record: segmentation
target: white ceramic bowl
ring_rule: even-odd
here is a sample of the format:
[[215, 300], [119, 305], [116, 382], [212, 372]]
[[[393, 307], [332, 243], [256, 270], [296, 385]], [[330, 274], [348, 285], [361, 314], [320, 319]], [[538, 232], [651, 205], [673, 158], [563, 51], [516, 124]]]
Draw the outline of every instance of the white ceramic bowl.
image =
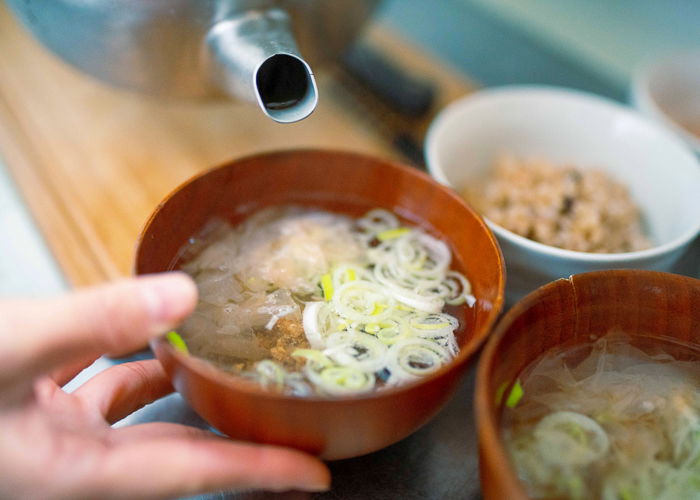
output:
[[[643, 113], [660, 122], [679, 135], [700, 155], [700, 136], [696, 134], [700, 134], [700, 47], [699, 49], [665, 56], [648, 62], [642, 65], [633, 78], [631, 94], [633, 104]], [[696, 135], [687, 130], [688, 124], [695, 129]]]
[[480, 91], [453, 102], [442, 111], [431, 125], [426, 138], [426, 158], [429, 172], [439, 181], [460, 191], [470, 182], [484, 175], [499, 154], [508, 153], [518, 157], [543, 157], [557, 164], [574, 164], [581, 168], [593, 167], [603, 169], [612, 177], [627, 186], [634, 201], [641, 209], [644, 223], [654, 243], [652, 248], [641, 251], [613, 254], [597, 254], [565, 250], [526, 239], [487, 220], [502, 247], [507, 269], [506, 296], [510, 304], [548, 281], [588, 271], [618, 268], [634, 268], [670, 271], [700, 230], [700, 164], [690, 150], [676, 137], [660, 126], [624, 107], [606, 99], [576, 91], [549, 87], [513, 86]]

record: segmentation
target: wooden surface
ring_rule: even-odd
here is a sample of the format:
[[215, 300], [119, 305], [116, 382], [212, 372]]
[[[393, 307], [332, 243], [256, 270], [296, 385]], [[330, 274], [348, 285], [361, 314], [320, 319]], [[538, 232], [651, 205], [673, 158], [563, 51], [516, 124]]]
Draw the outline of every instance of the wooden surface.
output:
[[[391, 145], [391, 135], [406, 129], [419, 141], [428, 120], [404, 124], [338, 80], [331, 69], [318, 73], [320, 105], [311, 117], [297, 124], [281, 125], [268, 120], [253, 106], [228, 102], [201, 103], [161, 100], [109, 88], [67, 66], [37, 43], [0, 4], [0, 158], [7, 164], [62, 270], [73, 285], [91, 284], [130, 273], [134, 245], [142, 225], [164, 195], [197, 172], [236, 157], [262, 151], [293, 147], [332, 147], [370, 153], [389, 158], [401, 158]], [[381, 27], [371, 25], [364, 37], [400, 63], [438, 83], [440, 93], [435, 109], [470, 90], [469, 84], [434, 60]]]

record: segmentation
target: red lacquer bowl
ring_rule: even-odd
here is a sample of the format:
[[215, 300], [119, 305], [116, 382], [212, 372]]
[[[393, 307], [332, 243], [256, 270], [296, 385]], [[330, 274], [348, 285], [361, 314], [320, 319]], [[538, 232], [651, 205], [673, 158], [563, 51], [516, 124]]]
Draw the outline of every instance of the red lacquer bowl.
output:
[[453, 250], [453, 267], [467, 274], [478, 302], [473, 308], [464, 310], [465, 325], [459, 337], [461, 351], [452, 363], [418, 383], [365, 396], [340, 399], [298, 398], [265, 392], [218, 370], [205, 361], [178, 352], [162, 338], [151, 345], [178, 390], [198, 413], [213, 426], [233, 438], [295, 447], [329, 459], [349, 458], [381, 449], [412, 433], [436, 414], [453, 392], [470, 359], [486, 338], [502, 307], [504, 290], [504, 264], [496, 240], [481, 218], [456, 194], [415, 169], [371, 157], [346, 152], [315, 150], [294, 150], [262, 154], [233, 161], [197, 176], [176, 189], [157, 208], [146, 224], [138, 243], [135, 266], [136, 274], [160, 272], [176, 268], [179, 249], [214, 216], [224, 217], [236, 223], [258, 209], [272, 205], [293, 204], [317, 207], [358, 217], [371, 208], [382, 207], [444, 239]]
[[658, 338], [666, 352], [683, 360], [689, 353], [682, 345], [693, 344], [700, 345], [700, 280], [674, 274], [639, 270], [612, 270], [584, 273], [552, 282], [536, 290], [514, 305], [499, 322], [479, 361], [475, 400], [480, 452], [480, 467], [483, 495], [486, 500], [525, 500], [529, 497], [518, 479], [501, 437], [500, 429], [504, 398], [499, 397], [518, 377], [525, 368], [548, 351], [566, 345], [567, 349], [576, 345], [590, 343], [592, 336], [598, 337], [621, 331], [630, 336], [632, 345], [643, 349]]

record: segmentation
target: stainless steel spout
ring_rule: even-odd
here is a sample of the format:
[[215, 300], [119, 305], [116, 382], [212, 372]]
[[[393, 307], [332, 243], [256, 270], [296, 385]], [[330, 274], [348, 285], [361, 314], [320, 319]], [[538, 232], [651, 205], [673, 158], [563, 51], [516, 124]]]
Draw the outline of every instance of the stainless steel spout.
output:
[[287, 123], [298, 121], [312, 113], [318, 101], [317, 88], [313, 73], [309, 65], [301, 57], [291, 31], [289, 15], [284, 10], [275, 9], [257, 10], [238, 13], [232, 17], [218, 22], [210, 29], [206, 41], [210, 56], [210, 69], [213, 79], [220, 88], [232, 96], [258, 104], [266, 115], [278, 122]]
[[114, 86], [168, 98], [210, 99], [224, 96], [258, 104], [266, 115], [279, 122], [293, 122], [308, 116], [315, 108], [318, 97], [314, 76], [307, 61], [315, 67], [337, 58], [353, 40], [380, 0], [53, 0], [47, 1], [5, 0], [24, 25], [48, 48], [67, 62], [87, 73]]

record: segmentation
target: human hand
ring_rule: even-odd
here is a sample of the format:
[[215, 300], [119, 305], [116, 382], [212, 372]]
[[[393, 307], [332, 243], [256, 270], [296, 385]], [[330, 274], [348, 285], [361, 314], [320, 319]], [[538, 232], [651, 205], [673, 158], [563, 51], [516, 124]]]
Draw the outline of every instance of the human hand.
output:
[[60, 387], [102, 354], [123, 355], [142, 347], [149, 339], [172, 328], [194, 309], [197, 294], [193, 282], [180, 272], [123, 281], [50, 300], [1, 302], [0, 312], [0, 498], [166, 498], [219, 490], [244, 489], [290, 490], [326, 490], [330, 480], [327, 467], [317, 459], [300, 452], [277, 447], [238, 443], [202, 430], [173, 423], [149, 423], [114, 429], [110, 425], [141, 407], [173, 391], [172, 387], [157, 359], [126, 363], [106, 369], [69, 395]]

